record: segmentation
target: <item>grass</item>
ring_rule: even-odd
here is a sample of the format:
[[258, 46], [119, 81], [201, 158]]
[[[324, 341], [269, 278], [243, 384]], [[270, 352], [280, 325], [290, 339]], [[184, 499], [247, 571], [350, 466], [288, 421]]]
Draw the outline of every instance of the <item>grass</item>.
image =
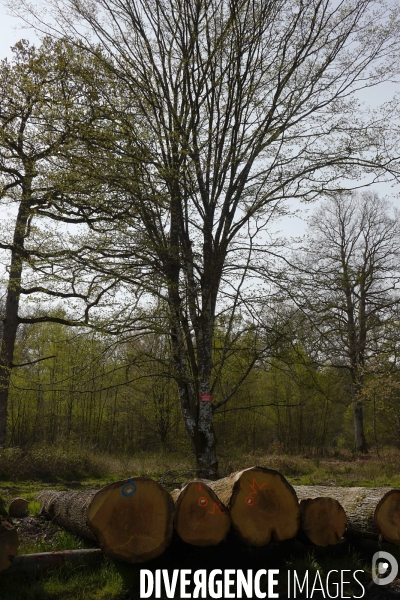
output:
[[4, 573], [2, 577], [0, 592], [0, 600], [121, 600], [127, 597], [129, 590], [136, 586], [139, 579], [139, 568], [127, 565], [119, 565], [105, 558], [101, 562], [91, 563], [82, 561], [80, 564], [66, 565], [39, 578], [31, 578], [11, 577]]
[[[145, 454], [117, 457], [88, 450], [67, 453], [61, 448], [40, 448], [27, 451], [15, 449], [0, 449], [0, 496], [7, 504], [13, 497], [22, 496], [28, 500], [30, 515], [39, 515], [40, 505], [34, 498], [40, 489], [80, 489], [100, 487], [112, 481], [136, 475], [148, 475], [162, 482], [171, 488], [194, 476], [193, 458], [171, 454]], [[372, 455], [355, 459], [350, 453], [323, 457], [293, 456], [258, 452], [243, 455], [239, 450], [227, 448], [220, 452], [220, 475], [254, 465], [261, 465], [278, 470], [293, 484], [364, 486], [381, 486], [400, 487], [400, 452], [392, 449], [383, 450], [380, 457]], [[126, 600], [138, 597], [139, 566], [120, 564], [104, 558], [95, 562], [68, 565], [38, 577], [23, 578], [6, 572], [0, 574], [0, 600]], [[371, 556], [376, 549], [360, 550], [354, 547], [340, 554], [311, 552], [300, 543], [283, 550], [278, 562], [281, 573], [283, 594], [288, 570], [295, 570], [300, 574], [308, 570], [311, 574], [317, 570], [326, 575], [328, 571], [360, 568], [365, 571], [364, 581], [370, 581]], [[155, 568], [201, 568], [201, 560], [206, 560], [206, 568], [219, 568], [220, 550], [207, 551], [200, 559], [186, 550], [176, 553], [175, 549], [156, 560]], [[22, 542], [19, 553], [28, 553], [79, 548], [85, 546], [83, 541], [60, 529], [50, 543], [45, 539]], [[276, 556], [248, 550], [238, 548], [236, 568], [244, 568], [246, 561], [250, 560], [248, 568], [256, 568], [256, 562], [260, 559], [259, 568], [265, 568], [270, 560], [277, 560]], [[397, 552], [400, 562], [400, 548]]]
[[328, 457], [320, 457], [298, 456], [256, 453], [224, 462], [223, 467], [226, 474], [242, 468], [254, 465], [265, 466], [277, 470], [283, 474], [291, 484], [300, 485], [323, 485], [346, 486], [381, 487], [387, 486], [400, 488], [400, 451], [395, 449], [386, 449], [381, 452], [379, 456], [370, 455], [354, 458], [351, 453], [345, 453]]
[[18, 554], [29, 554], [47, 552], [79, 549], [85, 547], [85, 542], [72, 534], [66, 531], [59, 529], [51, 543], [45, 538], [41, 538], [34, 542], [24, 542], [24, 539], [20, 540], [20, 546], [18, 550]]
[[[114, 456], [90, 450], [81, 450], [68, 453], [62, 449], [42, 447], [25, 451], [19, 448], [0, 449], [0, 497], [2, 489], [18, 490], [22, 487], [28, 500], [33, 500], [38, 487], [66, 488], [94, 487], [132, 476], [141, 475], [152, 477], [167, 486], [172, 487], [195, 476], [193, 457], [164, 453], [156, 454], [146, 453], [129, 456]], [[244, 454], [239, 448], [220, 448], [220, 475], [225, 476], [232, 472], [255, 465], [260, 465], [279, 470], [292, 484], [360, 486], [383, 486], [400, 487], [400, 449], [383, 449], [379, 457], [372, 454], [356, 458], [349, 452], [323, 457], [297, 456], [267, 453], [262, 451]], [[32, 498], [27, 496], [32, 491]]]

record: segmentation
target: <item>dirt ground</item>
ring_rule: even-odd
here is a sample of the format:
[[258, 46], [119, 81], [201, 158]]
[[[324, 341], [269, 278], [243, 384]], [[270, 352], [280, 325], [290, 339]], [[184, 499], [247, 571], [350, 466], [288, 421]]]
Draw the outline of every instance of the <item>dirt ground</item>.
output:
[[[23, 518], [16, 518], [8, 517], [7, 520], [13, 524], [17, 528], [20, 544], [19, 553], [24, 553], [24, 549], [41, 544], [45, 544], [57, 549], [58, 536], [59, 528], [43, 517], [28, 516]], [[52, 547], [48, 550], [51, 551]]]

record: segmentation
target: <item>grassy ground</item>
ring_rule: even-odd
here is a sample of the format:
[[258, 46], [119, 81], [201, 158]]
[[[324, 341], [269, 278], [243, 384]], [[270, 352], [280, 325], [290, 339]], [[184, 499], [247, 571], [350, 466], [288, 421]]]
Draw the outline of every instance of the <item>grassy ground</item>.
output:
[[[195, 475], [192, 456], [183, 457], [175, 454], [141, 454], [117, 457], [88, 450], [67, 453], [63, 450], [52, 447], [24, 451], [18, 448], [0, 449], [0, 495], [7, 481], [10, 487], [29, 487], [31, 482], [35, 489], [60, 485], [72, 487], [103, 485], [119, 478], [138, 475], [153, 477], [168, 487], [179, 484]], [[264, 466], [278, 470], [293, 484], [360, 486], [383, 486], [400, 487], [400, 450], [383, 449], [378, 456], [371, 454], [354, 459], [351, 453], [337, 454], [323, 458], [317, 457], [259, 453], [243, 454], [240, 450], [232, 448], [220, 451], [220, 473], [222, 477], [234, 471], [255, 465]]]
[[[149, 475], [171, 488], [194, 476], [192, 458], [173, 455], [144, 455], [117, 458], [88, 451], [67, 453], [62, 450], [41, 448], [27, 452], [17, 449], [0, 450], [0, 496], [7, 504], [13, 497], [20, 496], [28, 498], [30, 514], [34, 518], [24, 524], [22, 519], [16, 523], [20, 530], [20, 553], [38, 552], [77, 548], [90, 545], [38, 518], [39, 506], [35, 499], [36, 492], [44, 488], [72, 490], [99, 487], [117, 479], [138, 475]], [[316, 552], [298, 543], [258, 550], [245, 548], [232, 539], [225, 544], [224, 549], [191, 549], [176, 541], [166, 553], [146, 568], [222, 568], [268, 568], [268, 564], [276, 564], [281, 571], [283, 591], [287, 569], [325, 573], [332, 569], [363, 569], [365, 581], [370, 580], [371, 557], [377, 547], [347, 547], [331, 553]], [[25, 578], [4, 572], [0, 576], [0, 600], [124, 600], [137, 597], [140, 567], [116, 563], [104, 557], [92, 563], [75, 564], [35, 578]], [[292, 484], [384, 486], [400, 487], [400, 452], [386, 449], [380, 456], [369, 456], [355, 460], [350, 454], [323, 458], [264, 455], [242, 455], [231, 452], [222, 453], [220, 466], [221, 476], [251, 465], [262, 465], [279, 470]], [[40, 523], [32, 532], [27, 525]]]

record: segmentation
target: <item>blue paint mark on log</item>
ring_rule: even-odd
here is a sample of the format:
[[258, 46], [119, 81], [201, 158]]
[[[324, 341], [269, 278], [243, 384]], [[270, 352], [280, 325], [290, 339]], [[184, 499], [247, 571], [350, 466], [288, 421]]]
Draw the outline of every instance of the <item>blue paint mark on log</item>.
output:
[[137, 490], [137, 488], [135, 484], [131, 479], [127, 484], [124, 485], [121, 492], [123, 496], [128, 498], [134, 495]]

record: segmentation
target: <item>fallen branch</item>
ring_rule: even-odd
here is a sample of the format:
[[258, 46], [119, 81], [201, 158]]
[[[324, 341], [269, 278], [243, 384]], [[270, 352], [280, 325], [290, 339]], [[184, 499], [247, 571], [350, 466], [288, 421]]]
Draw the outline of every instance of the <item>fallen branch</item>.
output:
[[83, 549], [69, 550], [54, 552], [49, 552], [21, 555], [15, 556], [11, 563], [10, 567], [7, 569], [7, 573], [16, 573], [26, 575], [34, 575], [56, 568], [58, 568], [68, 563], [78, 562], [84, 559], [88, 559], [97, 558], [103, 556], [102, 550], [96, 547], [91, 549]]

